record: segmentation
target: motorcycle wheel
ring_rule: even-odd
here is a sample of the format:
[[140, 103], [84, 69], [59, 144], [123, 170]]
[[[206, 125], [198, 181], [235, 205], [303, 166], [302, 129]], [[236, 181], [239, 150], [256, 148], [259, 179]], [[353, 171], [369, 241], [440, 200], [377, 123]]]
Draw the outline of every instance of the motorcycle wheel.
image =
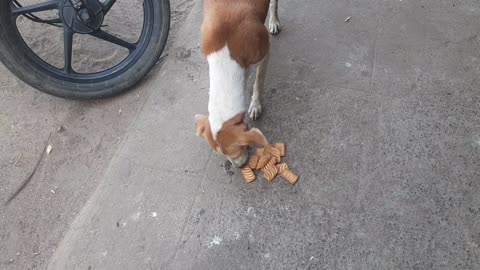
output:
[[[111, 97], [119, 94], [131, 88], [143, 78], [153, 67], [160, 57], [166, 43], [170, 26], [170, 9], [169, 0], [143, 0], [143, 28], [137, 42], [131, 43], [102, 30], [103, 25], [99, 25], [89, 33], [77, 32], [71, 21], [78, 20], [79, 16], [67, 18], [66, 9], [71, 8], [69, 0], [43, 0], [40, 4], [18, 6], [16, 0], [0, 0], [0, 60], [13, 74], [26, 83], [35, 88], [48, 94], [69, 99], [93, 99]], [[56, 21], [58, 25], [63, 28], [63, 68], [56, 67], [46, 62], [29, 47], [22, 36], [17, 25], [18, 16], [31, 15], [44, 10], [58, 10], [59, 18], [51, 21]], [[87, 34], [102, 40], [128, 49], [128, 56], [119, 63], [112, 67], [102, 71], [77, 73], [72, 67], [73, 36], [77, 34]]]

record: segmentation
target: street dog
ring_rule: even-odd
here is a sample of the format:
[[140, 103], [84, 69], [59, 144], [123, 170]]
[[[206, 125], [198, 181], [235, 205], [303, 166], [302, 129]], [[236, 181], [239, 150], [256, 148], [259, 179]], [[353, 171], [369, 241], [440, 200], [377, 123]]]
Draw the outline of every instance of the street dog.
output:
[[[208, 116], [200, 115], [195, 116], [197, 136], [204, 137], [213, 150], [225, 156], [237, 167], [243, 166], [248, 158], [248, 146], [254, 144], [266, 146], [268, 143], [261, 131], [255, 128], [249, 129], [244, 120], [247, 110], [245, 104], [245, 92], [249, 67], [257, 64], [256, 77], [252, 97], [248, 111], [248, 115], [254, 120], [261, 116], [262, 108], [262, 97], [270, 52], [269, 32], [274, 35], [280, 32], [280, 23], [278, 17], [278, 0], [204, 0], [204, 20], [201, 28], [202, 40], [202, 51], [208, 62], [209, 66], [210, 87], [209, 91]], [[269, 27], [266, 29], [265, 22], [270, 8], [270, 14]]]

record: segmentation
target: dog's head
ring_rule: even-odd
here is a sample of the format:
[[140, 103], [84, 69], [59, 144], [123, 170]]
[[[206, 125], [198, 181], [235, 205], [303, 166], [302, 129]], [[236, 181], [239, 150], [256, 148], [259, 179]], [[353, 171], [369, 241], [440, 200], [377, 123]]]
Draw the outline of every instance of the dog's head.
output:
[[246, 162], [248, 158], [248, 145], [257, 144], [266, 146], [268, 143], [261, 131], [255, 128], [249, 130], [247, 125], [244, 122], [244, 114], [242, 113], [223, 123], [222, 127], [220, 129], [216, 134], [212, 134], [212, 132], [209, 120], [207, 116], [199, 115], [195, 115], [196, 131], [197, 136], [204, 137], [214, 151], [224, 155], [228, 159], [237, 167], [242, 167]]

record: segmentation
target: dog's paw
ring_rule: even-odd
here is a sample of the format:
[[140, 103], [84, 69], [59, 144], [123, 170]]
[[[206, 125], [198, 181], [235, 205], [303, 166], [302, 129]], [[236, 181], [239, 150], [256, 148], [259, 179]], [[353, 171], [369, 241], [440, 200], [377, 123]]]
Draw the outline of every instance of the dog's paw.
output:
[[280, 33], [281, 29], [281, 26], [279, 21], [275, 19], [270, 19], [269, 24], [269, 31], [272, 35], [276, 35]]
[[262, 108], [261, 103], [257, 100], [252, 100], [248, 111], [249, 115], [252, 120], [256, 120], [260, 117], [262, 112]]

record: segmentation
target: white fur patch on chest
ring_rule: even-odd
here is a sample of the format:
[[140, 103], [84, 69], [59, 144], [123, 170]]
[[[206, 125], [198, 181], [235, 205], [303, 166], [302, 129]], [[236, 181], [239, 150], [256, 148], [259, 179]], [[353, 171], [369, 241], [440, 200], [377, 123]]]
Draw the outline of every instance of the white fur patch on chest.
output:
[[216, 135], [224, 123], [238, 114], [246, 111], [245, 104], [245, 96], [244, 92], [246, 87], [246, 74], [247, 70], [240, 66], [236, 61], [231, 58], [228, 46], [226, 46], [222, 49], [207, 56], [209, 67], [210, 82], [209, 103], [208, 107], [209, 113], [209, 120], [213, 137], [216, 138]]

